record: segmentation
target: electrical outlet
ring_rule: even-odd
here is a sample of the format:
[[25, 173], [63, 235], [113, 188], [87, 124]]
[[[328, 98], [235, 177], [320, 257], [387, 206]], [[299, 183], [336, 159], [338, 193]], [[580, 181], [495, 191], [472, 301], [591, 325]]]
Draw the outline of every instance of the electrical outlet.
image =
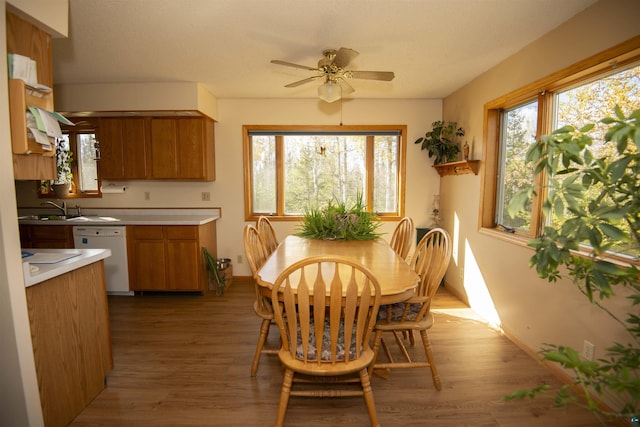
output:
[[204, 201], [210, 201], [210, 192], [202, 192], [201, 195], [201, 200]]
[[593, 361], [594, 359], [595, 345], [590, 342], [584, 339], [582, 353], [582, 358], [585, 360], [589, 361]]
[[464, 268], [460, 267], [462, 268], [459, 268], [459, 276], [461, 280], [464, 279]]
[[242, 264], [243, 262], [243, 257], [242, 255], [238, 255], [237, 258], [237, 262], [238, 264]]
[[149, 199], [150, 201], [150, 193], [149, 191], [145, 191], [144, 194], [144, 200], [148, 201]]

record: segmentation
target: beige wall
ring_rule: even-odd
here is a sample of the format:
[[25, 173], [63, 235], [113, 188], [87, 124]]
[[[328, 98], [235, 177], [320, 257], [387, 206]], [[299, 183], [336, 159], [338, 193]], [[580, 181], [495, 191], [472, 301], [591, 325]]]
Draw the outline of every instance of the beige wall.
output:
[[[233, 259], [235, 275], [250, 276], [247, 262], [238, 263], [238, 256], [244, 257], [242, 230], [245, 224], [244, 217], [243, 157], [242, 148], [242, 124], [285, 124], [338, 125], [341, 119], [339, 103], [327, 104], [315, 99], [284, 100], [280, 99], [219, 99], [218, 103], [219, 121], [215, 126], [216, 150], [216, 182], [191, 182], [131, 181], [125, 182], [128, 188], [125, 194], [105, 194], [102, 199], [83, 199], [79, 201], [83, 207], [222, 207], [222, 217], [218, 222], [218, 255]], [[432, 196], [438, 192], [439, 177], [431, 165], [431, 159], [412, 142], [423, 134], [434, 120], [440, 119], [442, 108], [441, 100], [366, 100], [347, 100], [343, 102], [342, 120], [344, 124], [406, 124], [408, 133], [407, 164], [406, 214], [413, 217], [417, 225], [428, 226]], [[23, 182], [16, 185], [19, 206], [38, 206], [40, 201], [36, 197], [36, 185], [32, 182]], [[280, 238], [295, 231], [296, 222], [275, 222], [274, 227]], [[395, 223], [386, 222], [382, 228], [382, 232], [391, 233]], [[211, 192], [211, 202], [201, 202], [202, 191]], [[150, 201], [144, 201], [144, 192], [150, 192]], [[70, 200], [69, 206], [74, 206], [75, 202]]]
[[[497, 316], [507, 332], [530, 348], [538, 350], [543, 342], [559, 343], [581, 349], [585, 338], [596, 345], [596, 357], [602, 357], [604, 348], [611, 344], [613, 339], [627, 341], [620, 326], [587, 303], [585, 298], [569, 283], [551, 284], [541, 280], [528, 267], [528, 260], [533, 254], [532, 250], [480, 233], [478, 220], [480, 196], [481, 175], [442, 178], [440, 192], [443, 199], [443, 213], [447, 227], [454, 231], [457, 249], [447, 277], [448, 284], [455, 290], [468, 296], [472, 306], [489, 318]], [[633, 0], [609, 0], [601, 1], [484, 74], [444, 100], [444, 119], [456, 120], [467, 130], [470, 141], [475, 140], [473, 156], [482, 159], [483, 105], [491, 100], [640, 34], [640, 28], [631, 16], [640, 16], [640, 2]], [[619, 298], [609, 306], [624, 305]]]

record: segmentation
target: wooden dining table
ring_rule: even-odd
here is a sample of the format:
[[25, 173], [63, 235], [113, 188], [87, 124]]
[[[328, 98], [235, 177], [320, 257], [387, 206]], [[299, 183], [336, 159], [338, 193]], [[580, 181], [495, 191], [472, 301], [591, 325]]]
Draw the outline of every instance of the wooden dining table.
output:
[[292, 235], [288, 235], [276, 248], [256, 274], [256, 280], [259, 285], [271, 290], [278, 276], [289, 266], [296, 262], [309, 257], [323, 255], [335, 255], [345, 257], [362, 264], [370, 270], [379, 281], [381, 292], [381, 304], [389, 304], [405, 300], [412, 295], [419, 279], [418, 275], [410, 268], [409, 264], [396, 253], [385, 240], [380, 239], [360, 241], [354, 240], [325, 240], [307, 239]]

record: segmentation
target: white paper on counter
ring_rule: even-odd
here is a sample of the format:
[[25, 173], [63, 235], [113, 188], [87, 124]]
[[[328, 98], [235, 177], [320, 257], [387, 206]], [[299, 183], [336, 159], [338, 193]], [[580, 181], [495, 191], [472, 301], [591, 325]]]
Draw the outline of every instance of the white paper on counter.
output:
[[80, 255], [80, 253], [62, 253], [64, 254], [56, 253], [46, 253], [40, 252], [38, 253], [34, 253], [33, 255], [28, 257], [27, 262], [30, 264], [53, 264], [69, 259], [76, 257]]

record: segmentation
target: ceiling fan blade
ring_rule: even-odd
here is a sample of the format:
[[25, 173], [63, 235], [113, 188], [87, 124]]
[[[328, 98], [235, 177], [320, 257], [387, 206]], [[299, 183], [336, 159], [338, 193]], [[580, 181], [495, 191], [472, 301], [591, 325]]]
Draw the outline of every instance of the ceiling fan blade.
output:
[[343, 95], [352, 93], [356, 90], [343, 78], [339, 78], [339, 84], [341, 85], [342, 89], [342, 93]]
[[349, 77], [357, 79], [367, 79], [374, 80], [391, 81], [395, 76], [393, 72], [379, 71], [354, 71], [348, 71]]
[[345, 68], [353, 59], [359, 55], [359, 53], [352, 49], [342, 47], [338, 50], [334, 59], [333, 60], [333, 64], [341, 68]]
[[312, 81], [323, 76], [314, 76], [312, 77], [311, 77], [298, 81], [286, 85], [284, 86], [288, 88], [292, 87], [296, 87], [301, 85]]
[[317, 68], [309, 67], [310, 66], [301, 65], [284, 61], [278, 60], [271, 60], [270, 62], [274, 64], [287, 66], [302, 69], [313, 71], [317, 71]]

